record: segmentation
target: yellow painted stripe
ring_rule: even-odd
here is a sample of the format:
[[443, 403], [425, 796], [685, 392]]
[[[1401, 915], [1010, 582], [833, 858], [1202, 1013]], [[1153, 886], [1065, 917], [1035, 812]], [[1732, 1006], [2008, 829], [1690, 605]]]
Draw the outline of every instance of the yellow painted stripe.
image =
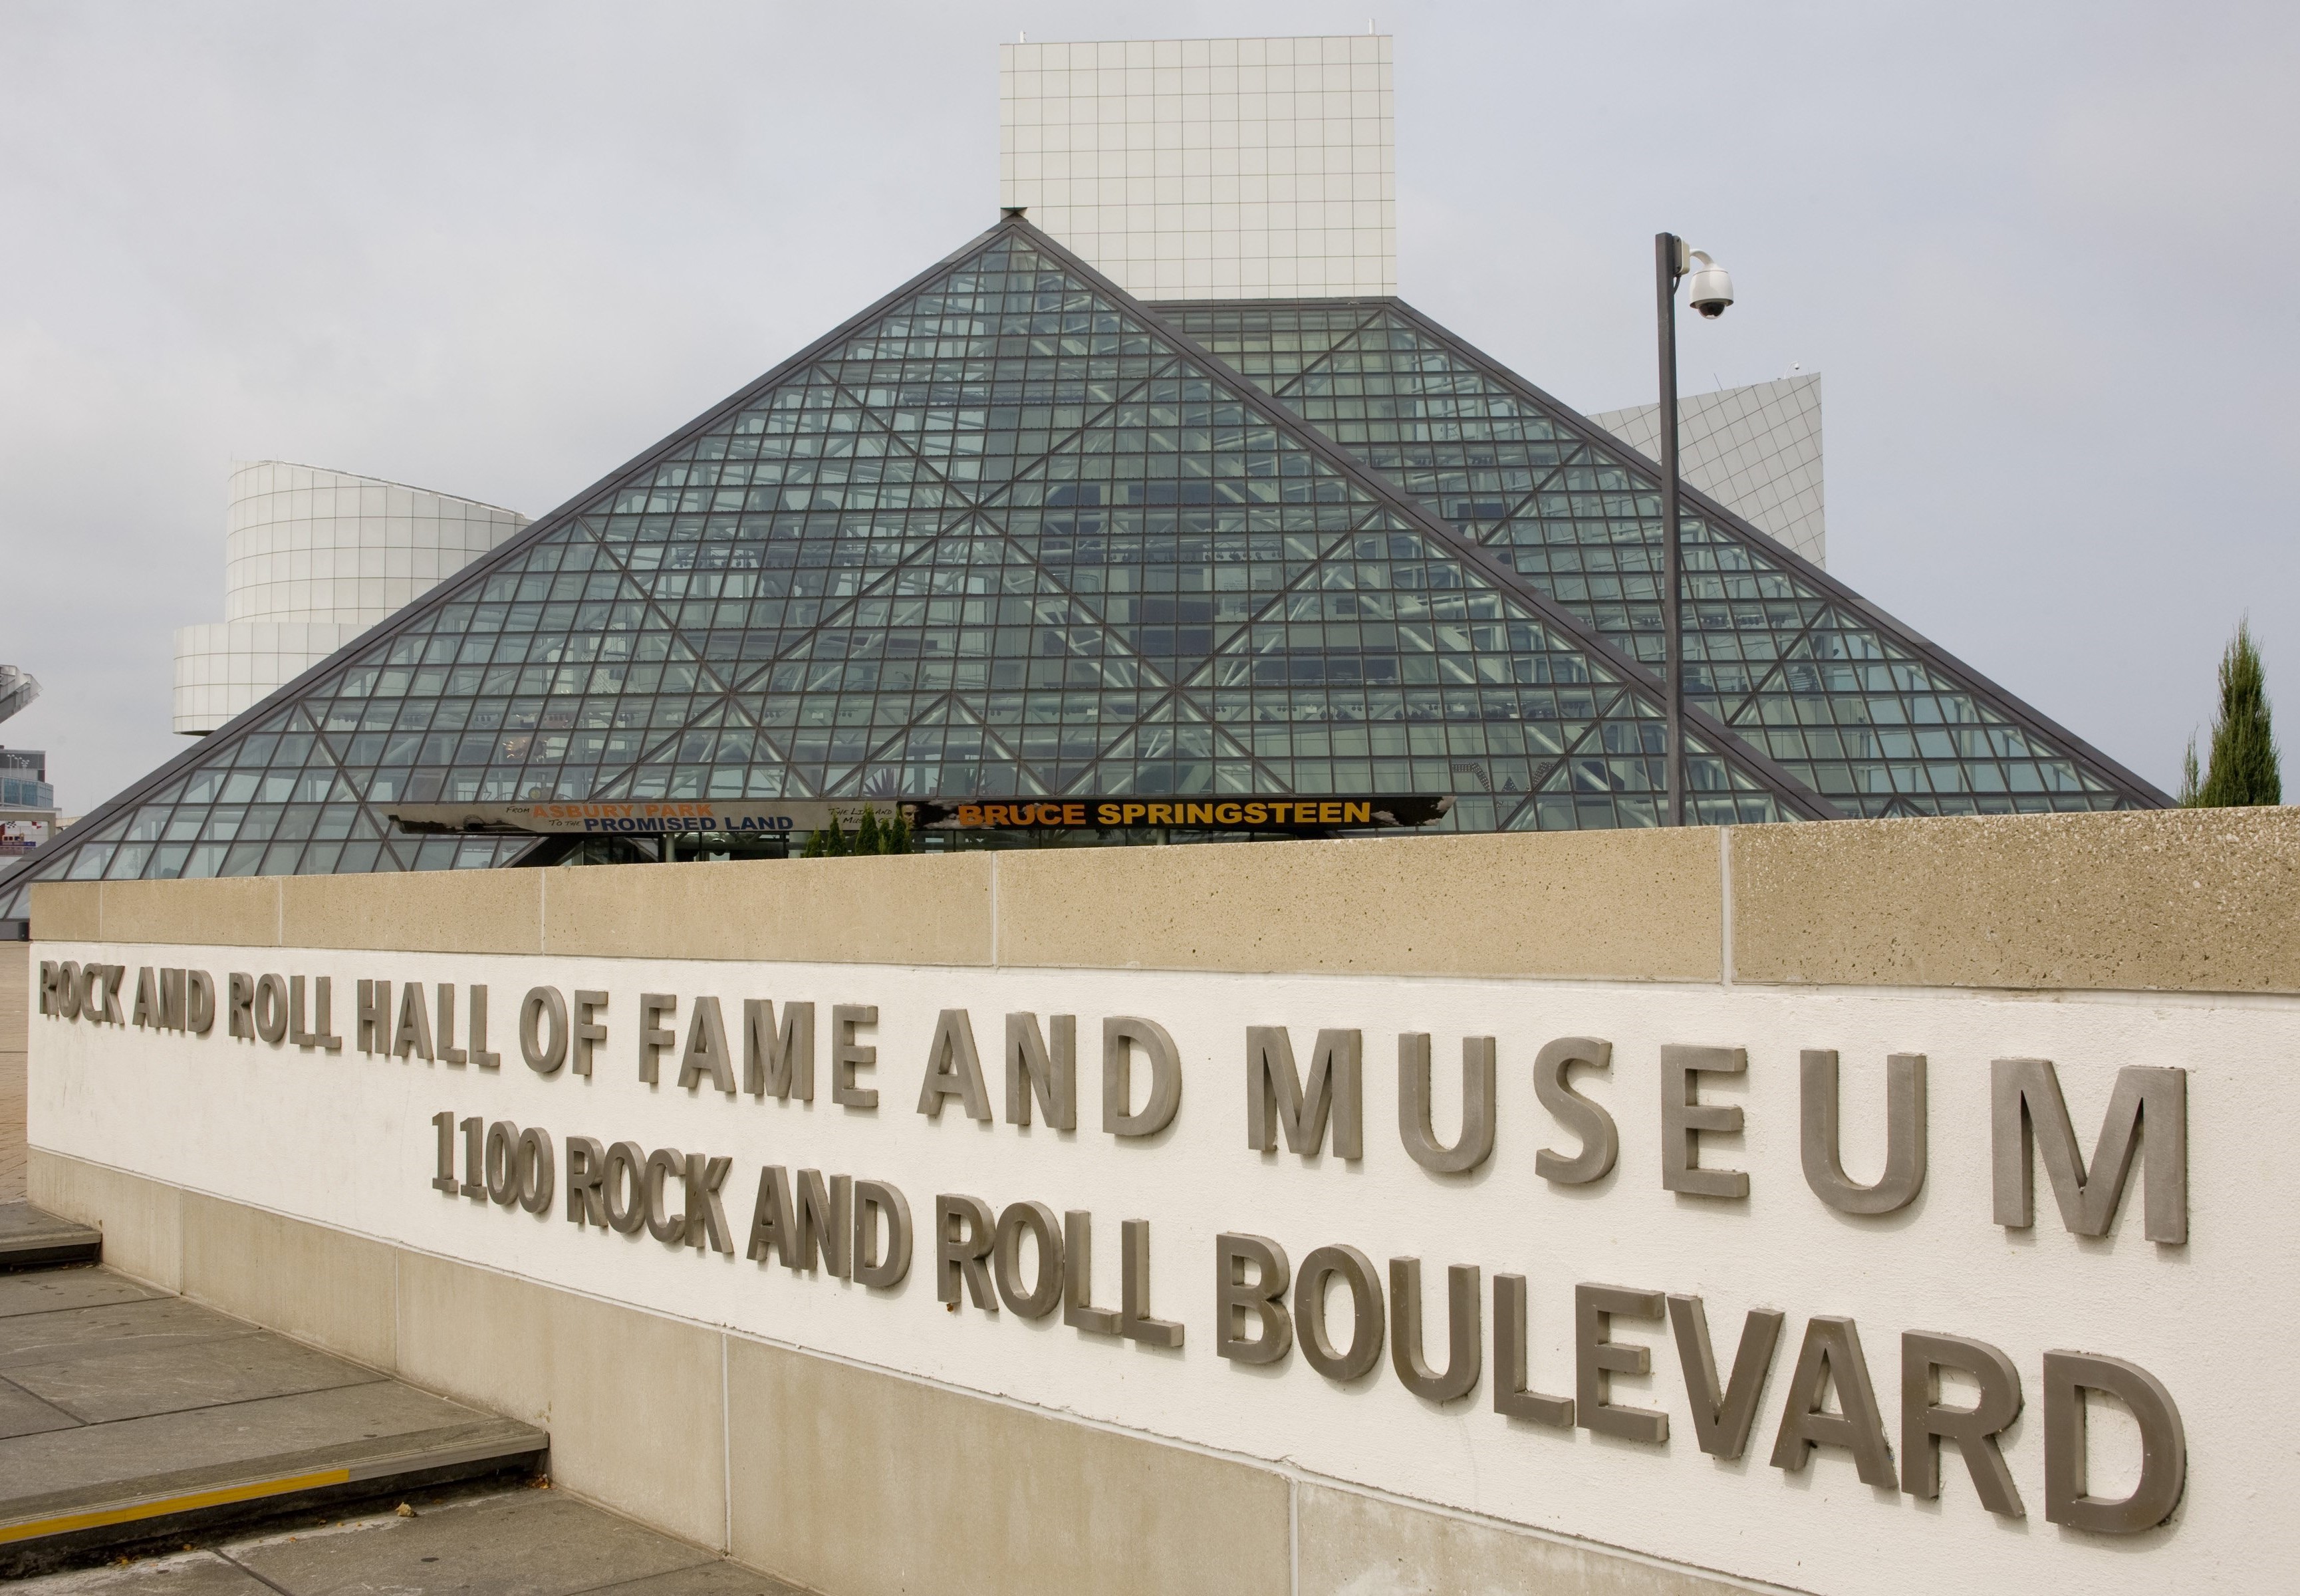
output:
[[311, 1488], [348, 1483], [349, 1468], [340, 1468], [244, 1483], [174, 1497], [154, 1499], [128, 1505], [0, 1526], [0, 1544], [162, 1517], [171, 1514], [239, 1502]]

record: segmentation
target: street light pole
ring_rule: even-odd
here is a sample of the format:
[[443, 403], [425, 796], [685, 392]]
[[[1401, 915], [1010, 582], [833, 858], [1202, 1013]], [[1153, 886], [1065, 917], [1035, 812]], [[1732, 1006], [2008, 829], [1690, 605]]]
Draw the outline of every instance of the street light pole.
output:
[[1654, 238], [1660, 400], [1659, 414], [1662, 490], [1662, 626], [1664, 633], [1664, 685], [1666, 791], [1663, 823], [1673, 827], [1684, 824], [1683, 679], [1681, 617], [1679, 427], [1674, 311], [1676, 286], [1687, 264], [1682, 241], [1666, 231]]
[[1683, 240], [1665, 231], [1655, 237], [1656, 305], [1658, 328], [1663, 535], [1662, 619], [1664, 634], [1664, 691], [1667, 776], [1664, 824], [1679, 827], [1685, 823], [1687, 774], [1683, 733], [1684, 700], [1682, 535], [1679, 405], [1674, 322], [1675, 293], [1679, 279], [1692, 272], [1688, 299], [1704, 319], [1715, 320], [1734, 302], [1730, 276], [1705, 252], [1688, 249]]

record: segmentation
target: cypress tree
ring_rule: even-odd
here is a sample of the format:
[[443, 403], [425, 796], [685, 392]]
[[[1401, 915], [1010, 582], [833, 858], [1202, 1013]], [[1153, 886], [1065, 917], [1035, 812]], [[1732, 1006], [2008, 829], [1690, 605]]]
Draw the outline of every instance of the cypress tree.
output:
[[874, 807], [866, 803], [854, 836], [853, 852], [858, 855], [878, 855], [883, 851], [880, 827]]
[[2268, 806], [2280, 804], [2279, 756], [2274, 740], [2261, 658], [2245, 622], [2241, 621], [2219, 667], [2220, 708], [2212, 731], [2208, 769], [2196, 801], [2203, 806]]
[[898, 805], [894, 810], [891, 820], [882, 833], [884, 851], [890, 854], [907, 854], [911, 849], [911, 833], [909, 822]]
[[2201, 806], [2201, 782], [2195, 736], [2191, 736], [2185, 751], [2181, 783], [2178, 798], [2179, 807]]

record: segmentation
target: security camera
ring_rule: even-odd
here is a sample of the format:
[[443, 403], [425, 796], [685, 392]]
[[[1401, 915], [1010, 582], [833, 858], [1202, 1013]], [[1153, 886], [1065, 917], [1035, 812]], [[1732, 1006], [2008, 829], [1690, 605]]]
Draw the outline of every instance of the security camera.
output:
[[1692, 272], [1688, 288], [1688, 298], [1693, 307], [1705, 319], [1717, 319], [1734, 301], [1730, 275], [1704, 251], [1691, 251], [1691, 260], [1699, 263], [1698, 268]]

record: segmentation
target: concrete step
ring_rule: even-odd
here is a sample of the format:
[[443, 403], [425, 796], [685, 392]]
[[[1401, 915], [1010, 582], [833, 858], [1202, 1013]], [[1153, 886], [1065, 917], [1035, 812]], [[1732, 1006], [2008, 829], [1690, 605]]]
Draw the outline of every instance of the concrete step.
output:
[[98, 1267], [79, 1266], [0, 1275], [0, 1578], [182, 1541], [195, 1533], [414, 1492], [455, 1481], [538, 1472], [548, 1456], [545, 1433], [449, 1401]]
[[102, 1236], [98, 1230], [54, 1216], [27, 1202], [0, 1203], [0, 1272], [65, 1264], [96, 1262], [101, 1258]]

